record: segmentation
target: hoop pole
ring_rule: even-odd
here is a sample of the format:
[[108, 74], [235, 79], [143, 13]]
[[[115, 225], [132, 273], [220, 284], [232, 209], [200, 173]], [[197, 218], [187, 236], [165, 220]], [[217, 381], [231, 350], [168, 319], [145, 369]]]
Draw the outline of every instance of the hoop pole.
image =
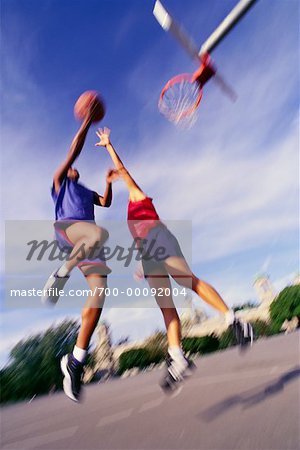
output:
[[195, 44], [192, 40], [192, 39], [188, 37], [184, 29], [180, 26], [173, 20], [170, 26], [170, 31], [179, 42], [185, 48], [192, 58], [197, 59], [195, 60], [199, 61], [199, 57], [197, 48]]
[[183, 28], [175, 21], [166, 9], [159, 0], [156, 0], [154, 8], [153, 13], [158, 22], [161, 26], [166, 32], [170, 31], [173, 35], [183, 47], [189, 54], [193, 58], [199, 61], [199, 57], [198, 50], [196, 45], [193, 41], [187, 34]]
[[199, 54], [200, 58], [203, 54], [212, 52], [221, 41], [254, 4], [258, 0], [240, 0], [239, 2], [231, 11], [220, 24], [210, 36], [204, 43], [201, 47]]

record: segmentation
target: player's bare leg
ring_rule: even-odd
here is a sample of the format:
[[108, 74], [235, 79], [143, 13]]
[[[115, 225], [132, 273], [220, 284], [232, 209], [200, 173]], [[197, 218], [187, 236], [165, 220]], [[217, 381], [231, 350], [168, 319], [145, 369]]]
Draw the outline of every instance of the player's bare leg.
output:
[[72, 270], [84, 259], [90, 259], [96, 256], [97, 252], [99, 252], [105, 242], [108, 238], [108, 232], [103, 228], [97, 226], [96, 224], [82, 221], [80, 222], [76, 222], [66, 228], [64, 233], [68, 241], [73, 247], [64, 264], [52, 273], [46, 283], [44, 290], [44, 294], [42, 298], [43, 303], [50, 305], [55, 305], [59, 298], [59, 291], [63, 289], [70, 276]]
[[68, 238], [74, 245], [74, 247], [65, 264], [65, 267], [69, 274], [71, 271], [78, 263], [83, 256], [88, 257], [89, 251], [97, 246], [100, 251], [100, 249], [109, 237], [107, 230], [96, 225], [96, 224], [85, 222], [77, 222], [69, 226], [66, 230], [66, 234]]
[[[166, 360], [167, 366], [167, 373], [161, 383], [161, 387], [167, 392], [172, 392], [183, 379], [189, 369], [195, 368], [195, 366], [185, 357], [181, 347], [181, 324], [175, 305], [174, 306], [171, 290], [172, 289], [168, 274], [163, 268], [156, 271], [153, 270], [147, 277], [147, 279], [150, 289], [154, 289], [156, 293], [155, 297], [163, 315], [167, 333], [168, 347], [168, 355]], [[163, 295], [157, 295], [163, 291]]]
[[[88, 273], [90, 266], [83, 266], [81, 269], [85, 276], [89, 286], [91, 293], [87, 299], [84, 307], [82, 311], [82, 319], [81, 326], [76, 343], [77, 346], [83, 349], [87, 349], [92, 335], [95, 329], [100, 318], [105, 299], [105, 290], [107, 286], [107, 282], [106, 278], [96, 273], [89, 274], [85, 275]], [[94, 270], [96, 268], [92, 267]]]
[[80, 399], [81, 383], [84, 365], [90, 340], [100, 318], [105, 298], [105, 289], [107, 285], [106, 277], [104, 277], [96, 273], [89, 273], [90, 270], [95, 270], [95, 267], [86, 265], [81, 268], [81, 269], [85, 276], [91, 292], [82, 311], [82, 318], [81, 325], [75, 346], [72, 353], [64, 356], [61, 360], [61, 367], [64, 377], [63, 387], [66, 394], [72, 400], [77, 401]]
[[[151, 275], [147, 276], [147, 279], [150, 289], [154, 289], [156, 293], [155, 297], [158, 305], [160, 307], [164, 320], [166, 328], [167, 334], [168, 344], [170, 348], [174, 346], [181, 347], [181, 326], [179, 317], [172, 298], [171, 291], [171, 286], [169, 278], [167, 273], [163, 274], [161, 271], [157, 271], [156, 273], [152, 272]], [[161, 288], [164, 295], [162, 296], [158, 295], [158, 292], [161, 292]]]
[[234, 312], [228, 307], [220, 295], [212, 286], [200, 279], [194, 274], [192, 272], [184, 258], [173, 256], [166, 259], [165, 263], [165, 267], [167, 271], [174, 279], [178, 284], [187, 288], [191, 289], [208, 304], [225, 315], [225, 319], [227, 324], [232, 327], [236, 337], [237, 343], [243, 348], [253, 343], [253, 331], [252, 326], [248, 323], [243, 323], [234, 316]]
[[187, 288], [192, 289], [196, 293], [207, 303], [215, 309], [225, 314], [229, 311], [229, 307], [226, 304], [222, 298], [214, 288], [203, 280], [201, 280], [195, 275], [192, 272], [184, 258], [173, 256], [168, 258], [165, 262], [165, 266], [168, 272], [174, 279], [178, 284]]

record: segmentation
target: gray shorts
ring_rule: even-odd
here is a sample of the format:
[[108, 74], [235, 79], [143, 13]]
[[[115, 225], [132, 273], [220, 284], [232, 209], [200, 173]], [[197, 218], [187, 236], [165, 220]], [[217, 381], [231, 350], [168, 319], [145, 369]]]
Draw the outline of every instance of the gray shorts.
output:
[[142, 253], [142, 262], [145, 278], [153, 272], [163, 268], [165, 260], [173, 256], [184, 258], [184, 257], [179, 244], [176, 238], [168, 229], [164, 224], [160, 223], [149, 231], [147, 237], [142, 240], [140, 248]]

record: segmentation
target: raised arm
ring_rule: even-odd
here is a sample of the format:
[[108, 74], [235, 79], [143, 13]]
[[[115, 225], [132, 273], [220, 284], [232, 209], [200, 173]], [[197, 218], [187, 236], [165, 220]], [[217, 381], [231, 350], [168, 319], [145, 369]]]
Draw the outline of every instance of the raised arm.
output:
[[91, 110], [85, 119], [80, 127], [73, 140], [67, 155], [66, 159], [63, 161], [54, 174], [53, 179], [54, 187], [56, 192], [58, 192], [63, 179], [65, 178], [69, 169], [72, 165], [81, 152], [89, 129], [92, 123], [93, 114]]
[[96, 192], [94, 192], [94, 204], [99, 206], [106, 207], [110, 207], [112, 202], [112, 182], [116, 175], [116, 171], [112, 169], [111, 169], [107, 172], [106, 179], [106, 188], [104, 193], [103, 196], [100, 195]]
[[128, 189], [129, 193], [129, 197], [131, 201], [139, 201], [145, 199], [146, 195], [137, 184], [128, 171], [125, 167], [122, 161], [111, 143], [110, 138], [110, 130], [107, 128], [99, 129], [96, 133], [99, 138], [99, 142], [95, 146], [101, 146], [105, 147], [110, 155], [113, 162], [119, 175], [121, 176], [125, 183]]

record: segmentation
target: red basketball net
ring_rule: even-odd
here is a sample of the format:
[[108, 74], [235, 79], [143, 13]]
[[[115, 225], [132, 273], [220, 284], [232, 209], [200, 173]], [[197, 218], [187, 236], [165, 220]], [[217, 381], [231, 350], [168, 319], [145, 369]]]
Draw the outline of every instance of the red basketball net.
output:
[[168, 81], [161, 93], [158, 106], [161, 113], [165, 115], [168, 120], [184, 128], [189, 128], [194, 124], [197, 119], [197, 109], [202, 98], [204, 84], [215, 74], [215, 70], [209, 62], [209, 57], [208, 55], [202, 59], [202, 64], [194, 74], [180, 74]]

